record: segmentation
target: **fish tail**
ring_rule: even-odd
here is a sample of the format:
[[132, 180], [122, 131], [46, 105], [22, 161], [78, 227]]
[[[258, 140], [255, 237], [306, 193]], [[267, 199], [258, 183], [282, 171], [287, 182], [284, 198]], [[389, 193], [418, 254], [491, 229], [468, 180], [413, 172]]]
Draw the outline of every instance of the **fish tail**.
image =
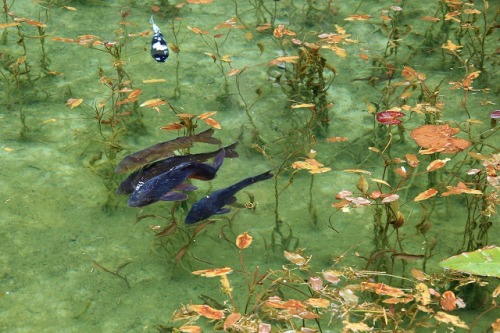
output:
[[273, 177], [273, 174], [270, 172], [273, 170], [269, 170], [263, 173], [258, 175], [251, 178], [251, 183], [253, 183], [264, 180], [268, 179]]
[[239, 143], [239, 141], [236, 142], [223, 148], [225, 152], [224, 158], [235, 158], [239, 157], [239, 155], [235, 150], [237, 146]]
[[218, 139], [212, 137], [213, 133], [214, 135], [214, 130], [215, 129], [211, 128], [194, 136], [193, 141], [201, 142], [205, 143], [214, 144], [221, 144], [222, 142]]

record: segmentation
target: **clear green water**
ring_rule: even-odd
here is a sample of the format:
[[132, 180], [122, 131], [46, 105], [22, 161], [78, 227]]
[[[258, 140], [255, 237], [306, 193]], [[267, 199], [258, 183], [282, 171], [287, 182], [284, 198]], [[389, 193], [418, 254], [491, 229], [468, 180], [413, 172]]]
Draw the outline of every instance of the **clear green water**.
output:
[[[0, 196], [1, 207], [0, 232], [0, 330], [4, 332], [156, 332], [155, 325], [169, 325], [171, 315], [181, 304], [200, 303], [199, 295], [204, 294], [222, 300], [217, 281], [190, 275], [192, 270], [226, 266], [239, 267], [238, 250], [224, 238], [232, 239], [246, 230], [255, 238], [252, 246], [244, 252], [247, 270], [279, 269], [286, 261], [282, 255], [283, 246], [269, 247], [275, 222], [274, 181], [263, 182], [248, 188], [258, 204], [256, 211], [240, 210], [229, 229], [226, 220], [220, 220], [198, 235], [181, 265], [174, 265], [174, 255], [187, 241], [183, 233], [175, 234], [177, 238], [157, 240], [148, 225], [168, 225], [163, 219], [146, 219], [134, 225], [137, 214], [156, 214], [169, 218], [171, 203], [158, 203], [141, 210], [127, 207], [125, 197], [120, 197], [116, 209], [102, 209], [109, 201], [107, 184], [115, 184], [122, 179], [111, 172], [120, 158], [133, 151], [176, 137], [178, 133], [161, 131], [159, 127], [178, 120], [165, 105], [158, 113], [151, 109], [141, 109], [146, 132], [130, 131], [119, 137], [123, 149], [114, 161], [95, 157], [106, 148], [91, 107], [109, 96], [109, 89], [99, 83], [99, 68], [109, 77], [116, 77], [110, 54], [74, 44], [52, 41], [52, 37], [76, 38], [85, 34], [98, 35], [104, 40], [113, 40], [120, 21], [120, 11], [130, 11], [127, 28], [132, 33], [148, 31], [153, 1], [47, 2], [16, 1], [10, 10], [18, 16], [44, 21], [48, 12], [45, 51], [50, 61], [49, 68], [64, 75], [44, 75], [40, 69], [40, 46], [36, 27], [23, 24], [19, 28], [26, 37], [27, 61], [31, 65], [32, 85], [24, 77], [18, 90], [9, 71], [10, 60], [19, 58], [23, 53], [15, 27], [7, 28], [6, 43], [1, 45], [2, 65], [0, 119], [1, 123]], [[165, 64], [156, 63], [149, 55], [150, 35], [129, 40], [124, 50], [125, 69], [136, 88], [141, 89], [139, 103], [155, 98], [167, 99], [176, 109], [195, 114], [214, 110], [222, 128], [216, 135], [227, 145], [239, 139], [240, 158], [225, 161], [216, 179], [208, 183], [195, 183], [200, 189], [194, 197], [280, 165], [287, 154], [299, 148], [293, 133], [302, 127], [309, 110], [299, 109], [292, 113], [286, 96], [278, 84], [268, 78], [268, 62], [280, 55], [271, 34], [256, 32], [258, 13], [254, 6], [257, 2], [238, 2], [238, 13], [249, 29], [233, 30], [220, 48], [221, 55], [231, 55], [233, 69], [248, 68], [239, 76], [240, 96], [234, 77], [226, 77], [229, 86], [226, 92], [222, 72], [207, 54], [215, 51], [187, 27], [206, 29], [210, 35], [227, 32], [213, 27], [235, 16], [235, 1], [217, 1], [209, 5], [186, 5], [177, 15], [180, 19], [155, 14], [155, 20], [168, 40], [173, 43], [172, 22], [176, 24], [180, 54], [172, 54]], [[373, 248], [373, 212], [369, 206], [342, 213], [331, 207], [336, 193], [343, 189], [355, 190], [358, 175], [341, 171], [350, 167], [369, 170], [374, 178], [382, 178], [382, 162], [367, 149], [374, 144], [383, 149], [384, 141], [373, 141], [373, 116], [368, 113], [364, 100], [376, 101], [380, 94], [364, 81], [351, 80], [371, 76], [371, 64], [358, 56], [363, 52], [373, 57], [383, 52], [388, 37], [377, 25], [342, 20], [355, 12], [375, 15], [391, 6], [391, 2], [332, 2], [332, 12], [316, 11], [312, 20], [306, 17], [307, 2], [276, 1], [278, 22], [308, 35], [308, 39], [321, 32], [334, 32], [334, 23], [343, 26], [359, 43], [345, 46], [349, 57], [342, 59], [327, 50], [322, 55], [336, 68], [338, 75], [328, 90], [328, 100], [333, 102], [327, 136], [346, 136], [348, 143], [327, 143], [321, 137], [313, 147], [318, 153], [317, 159], [333, 171], [315, 176], [311, 187], [311, 176], [303, 170], [293, 177], [293, 183], [280, 194], [279, 219], [289, 225], [300, 247], [312, 256], [311, 264], [315, 272], [331, 267], [335, 258], [345, 255], [338, 265], [365, 268], [366, 261], [354, 255], [370, 256]], [[428, 23], [417, 20], [421, 16], [434, 14], [438, 4], [427, 0], [428, 6], [412, 3], [404, 4], [405, 18], [413, 28], [412, 34], [404, 35], [399, 68], [407, 64], [428, 75], [431, 88], [443, 80], [442, 94], [447, 105], [442, 119], [460, 121], [468, 119], [459, 108], [461, 95], [448, 89], [447, 82], [459, 80], [463, 73], [435, 55], [432, 59], [420, 53], [406, 63], [407, 47], [420, 38]], [[430, 218], [432, 225], [428, 235], [438, 241], [427, 266], [428, 272], [441, 272], [437, 262], [456, 253], [462, 242], [467, 213], [463, 199], [438, 200]], [[426, 179], [420, 177], [407, 191], [402, 206], [407, 221], [401, 231], [406, 253], [422, 253], [424, 239], [414, 231], [420, 221], [420, 206], [411, 202], [414, 196], [427, 188]], [[478, 92], [469, 96], [470, 116], [486, 123], [476, 131], [488, 130], [488, 115], [495, 106], [479, 104], [483, 100], [499, 102], [494, 59], [489, 61], [489, 80], [477, 85], [492, 88], [490, 95]], [[274, 162], [274, 166], [253, 148], [252, 129], [241, 96], [249, 105], [255, 102], [249, 112], [262, 139], [261, 145]], [[285, 188], [292, 174], [291, 162], [305, 158], [308, 149], [304, 148], [285, 164], [286, 169], [278, 177], [278, 189]], [[393, 155], [419, 152], [406, 131], [406, 142], [395, 146]], [[97, 267], [95, 262], [112, 271], [127, 263], [119, 272], [126, 277], [130, 285]], [[28, 129], [23, 140], [19, 140], [21, 99]], [[490, 243], [498, 242], [500, 232], [497, 219], [490, 231]], [[84, 104], [71, 110], [65, 103], [71, 97], [84, 99]], [[409, 130], [424, 123], [422, 117], [415, 116], [405, 124]], [[241, 281], [231, 275], [235, 294], [244, 289]], [[410, 267], [421, 267], [421, 262], [411, 262], [404, 273], [396, 263], [396, 272], [407, 275]], [[181, 96], [175, 99], [177, 65]], [[289, 55], [297, 55], [297, 46], [286, 45]], [[166, 79], [164, 83], [144, 84], [147, 79]], [[478, 313], [461, 313], [470, 323]], [[193, 151], [207, 151], [214, 147], [199, 145]], [[311, 192], [315, 223], [309, 209]], [[484, 320], [484, 327], [495, 318], [493, 314]], [[243, 203], [248, 197], [241, 192], [238, 196]], [[65, 9], [62, 5], [75, 6], [77, 11]], [[323, 9], [327, 3], [319, 1], [316, 6]], [[178, 210], [178, 218], [182, 219], [186, 211]], [[332, 332], [340, 322], [333, 321]]]

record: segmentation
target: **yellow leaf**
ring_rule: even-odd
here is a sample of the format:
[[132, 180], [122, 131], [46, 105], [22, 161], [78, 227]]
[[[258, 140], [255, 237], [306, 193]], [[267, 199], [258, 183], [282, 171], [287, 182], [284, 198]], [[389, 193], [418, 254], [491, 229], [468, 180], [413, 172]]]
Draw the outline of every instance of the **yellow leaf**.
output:
[[71, 107], [71, 109], [72, 109], [82, 104], [83, 100], [84, 99], [78, 98], [71, 98], [67, 101], [66, 105]]
[[160, 99], [156, 98], [158, 99], [152, 99], [145, 102], [140, 105], [140, 107], [156, 107], [167, 104], [167, 101], [165, 100]]
[[141, 81], [146, 84], [151, 83], [155, 83], [166, 82], [166, 79], [149, 79]]
[[297, 108], [310, 108], [315, 106], [315, 104], [307, 103], [304, 103], [300, 104], [295, 104], [290, 107], [294, 109]]

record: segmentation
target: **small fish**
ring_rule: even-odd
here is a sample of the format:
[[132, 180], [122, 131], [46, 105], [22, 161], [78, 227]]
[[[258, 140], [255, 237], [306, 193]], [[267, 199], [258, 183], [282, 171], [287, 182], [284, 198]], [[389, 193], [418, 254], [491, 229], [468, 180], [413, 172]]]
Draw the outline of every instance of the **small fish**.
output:
[[143, 166], [162, 158], [164, 158], [172, 156], [174, 150], [192, 147], [193, 142], [202, 142], [210, 144], [221, 144], [221, 141], [212, 137], [214, 131], [213, 127], [203, 132], [190, 136], [177, 137], [177, 138], [165, 142], [159, 143], [147, 148], [128, 155], [123, 158], [115, 168], [115, 173], [123, 173], [135, 170]]
[[259, 175], [247, 178], [226, 188], [214, 192], [196, 202], [191, 208], [186, 217], [185, 222], [187, 224], [192, 224], [210, 217], [215, 214], [223, 214], [229, 212], [230, 209], [222, 207], [236, 202], [235, 194], [242, 189], [256, 182], [272, 178], [271, 170]]
[[183, 163], [192, 162], [203, 162], [216, 156], [224, 149], [225, 158], [236, 158], [239, 156], [235, 149], [239, 142], [235, 142], [235, 143], [215, 151], [205, 153], [181, 155], [167, 158], [148, 165], [139, 170], [137, 170], [130, 174], [120, 185], [116, 191], [116, 194], [125, 194], [132, 193], [136, 188], [139, 183], [144, 183], [154, 177], [166, 172]]
[[127, 204], [132, 207], [142, 207], [151, 204], [160, 200], [165, 201], [181, 201], [187, 199], [187, 194], [173, 190], [189, 191], [197, 188], [183, 182], [188, 178], [193, 178], [201, 180], [210, 180], [214, 178], [224, 159], [224, 149], [214, 158], [214, 162], [212, 165], [196, 162], [190, 162], [182, 163], [168, 171], [150, 179], [144, 183], [140, 183], [130, 197]]
[[165, 62], [169, 55], [169, 50], [168, 45], [159, 27], [154, 23], [153, 16], [151, 16], [150, 21], [152, 25], [153, 31], [153, 37], [151, 43], [151, 56], [158, 62]]

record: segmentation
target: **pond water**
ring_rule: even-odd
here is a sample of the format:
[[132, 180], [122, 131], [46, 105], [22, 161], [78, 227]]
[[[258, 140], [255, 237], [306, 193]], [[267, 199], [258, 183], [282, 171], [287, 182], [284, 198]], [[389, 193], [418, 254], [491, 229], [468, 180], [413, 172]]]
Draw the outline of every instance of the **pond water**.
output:
[[[452, 90], [448, 81], [458, 82], [479, 67], [480, 58], [470, 56], [476, 67], [465, 70], [462, 63], [442, 50], [443, 30], [420, 18], [435, 15], [442, 1], [408, 2], [265, 1], [216, 1], [206, 4], [119, 0], [113, 1], [3, 1], [10, 11], [0, 22], [20, 24], [2, 27], [0, 94], [1, 185], [0, 324], [1, 332], [154, 332], [182, 324], [170, 322], [173, 312], [184, 304], [203, 304], [203, 294], [221, 302], [228, 299], [219, 290], [219, 281], [193, 275], [190, 271], [222, 267], [234, 268], [230, 277], [237, 305], [246, 302], [246, 285], [241, 273], [241, 257], [247, 272], [281, 270], [288, 262], [282, 252], [303, 249], [313, 273], [344, 267], [385, 271], [411, 279], [410, 268], [425, 269], [427, 273], [444, 273], [438, 262], [468, 248], [464, 232], [469, 217], [479, 215], [471, 193], [414, 202], [414, 197], [433, 186], [441, 192], [467, 178], [467, 170], [479, 167], [466, 155], [470, 151], [488, 156], [497, 152], [488, 117], [498, 103], [498, 73], [491, 56], [484, 59], [484, 69], [468, 96], [465, 111], [463, 89]], [[214, 181], [191, 181], [197, 188], [185, 203], [160, 202], [141, 208], [127, 207], [127, 197], [113, 194], [125, 175], [113, 173], [116, 165], [127, 154], [185, 134], [184, 129], [166, 131], [160, 127], [179, 122], [178, 114], [198, 115], [212, 111], [220, 127], [214, 134], [225, 146], [237, 141], [239, 158], [225, 159]], [[409, 136], [412, 129], [437, 120], [463, 129], [458, 136], [473, 142], [473, 148], [456, 154], [436, 156], [440, 159], [451, 158], [434, 179], [424, 171], [431, 160]], [[211, 192], [270, 169], [276, 177], [253, 185], [237, 194], [238, 202], [248, 207], [232, 207], [230, 213], [217, 216], [191, 239], [196, 226], [185, 226], [183, 221], [192, 203]], [[418, 112], [398, 108], [406, 114], [400, 127], [376, 123], [374, 112], [385, 108], [423, 103], [419, 87], [403, 98], [404, 83], [393, 85], [393, 95], [386, 91], [387, 71], [395, 71], [393, 82], [404, 82], [401, 72], [404, 65], [426, 75], [425, 83], [431, 90], [439, 86], [439, 100], [444, 103], [441, 111]], [[374, 229], [376, 208], [373, 191], [399, 194], [390, 211], [400, 211], [404, 218], [404, 226], [386, 229], [387, 243]], [[150, 57], [151, 14], [170, 44], [170, 58], [163, 64]], [[385, 164], [377, 149], [388, 159], [400, 158], [405, 170], [412, 170], [404, 155], [417, 155], [421, 162], [416, 176], [402, 182], [392, 162]], [[312, 157], [330, 171], [313, 174], [291, 166]], [[350, 200], [368, 200], [369, 206], [355, 201], [339, 209], [332, 206], [341, 190], [353, 191]], [[246, 231], [254, 238], [250, 247], [240, 252], [234, 244], [236, 237]], [[326, 316], [322, 331], [340, 331], [343, 318]], [[491, 215], [488, 245], [500, 239], [498, 219]], [[170, 224], [174, 215], [180, 229], [164, 238], [154, 235]], [[456, 312], [470, 325], [485, 308]], [[415, 260], [382, 261], [395, 253], [421, 256]], [[213, 151], [219, 147], [196, 142], [190, 153]], [[491, 311], [475, 327], [487, 328], [499, 314]], [[317, 36], [334, 33], [339, 42], [326, 43]], [[137, 89], [141, 91], [136, 101], [119, 103]], [[139, 105], [155, 99], [167, 101], [155, 108]], [[196, 133], [211, 127], [201, 119], [193, 118], [197, 123]], [[301, 53], [300, 49], [314, 50], [313, 42], [325, 47], [314, 53]], [[213, 331], [213, 323], [200, 320], [197, 324]], [[493, 54], [493, 38], [483, 53]], [[273, 36], [273, 28], [281, 29], [282, 37]], [[119, 46], [120, 55], [114, 58], [112, 52]], [[296, 62], [306, 62], [301, 73]], [[286, 331], [277, 325], [272, 332]]]

